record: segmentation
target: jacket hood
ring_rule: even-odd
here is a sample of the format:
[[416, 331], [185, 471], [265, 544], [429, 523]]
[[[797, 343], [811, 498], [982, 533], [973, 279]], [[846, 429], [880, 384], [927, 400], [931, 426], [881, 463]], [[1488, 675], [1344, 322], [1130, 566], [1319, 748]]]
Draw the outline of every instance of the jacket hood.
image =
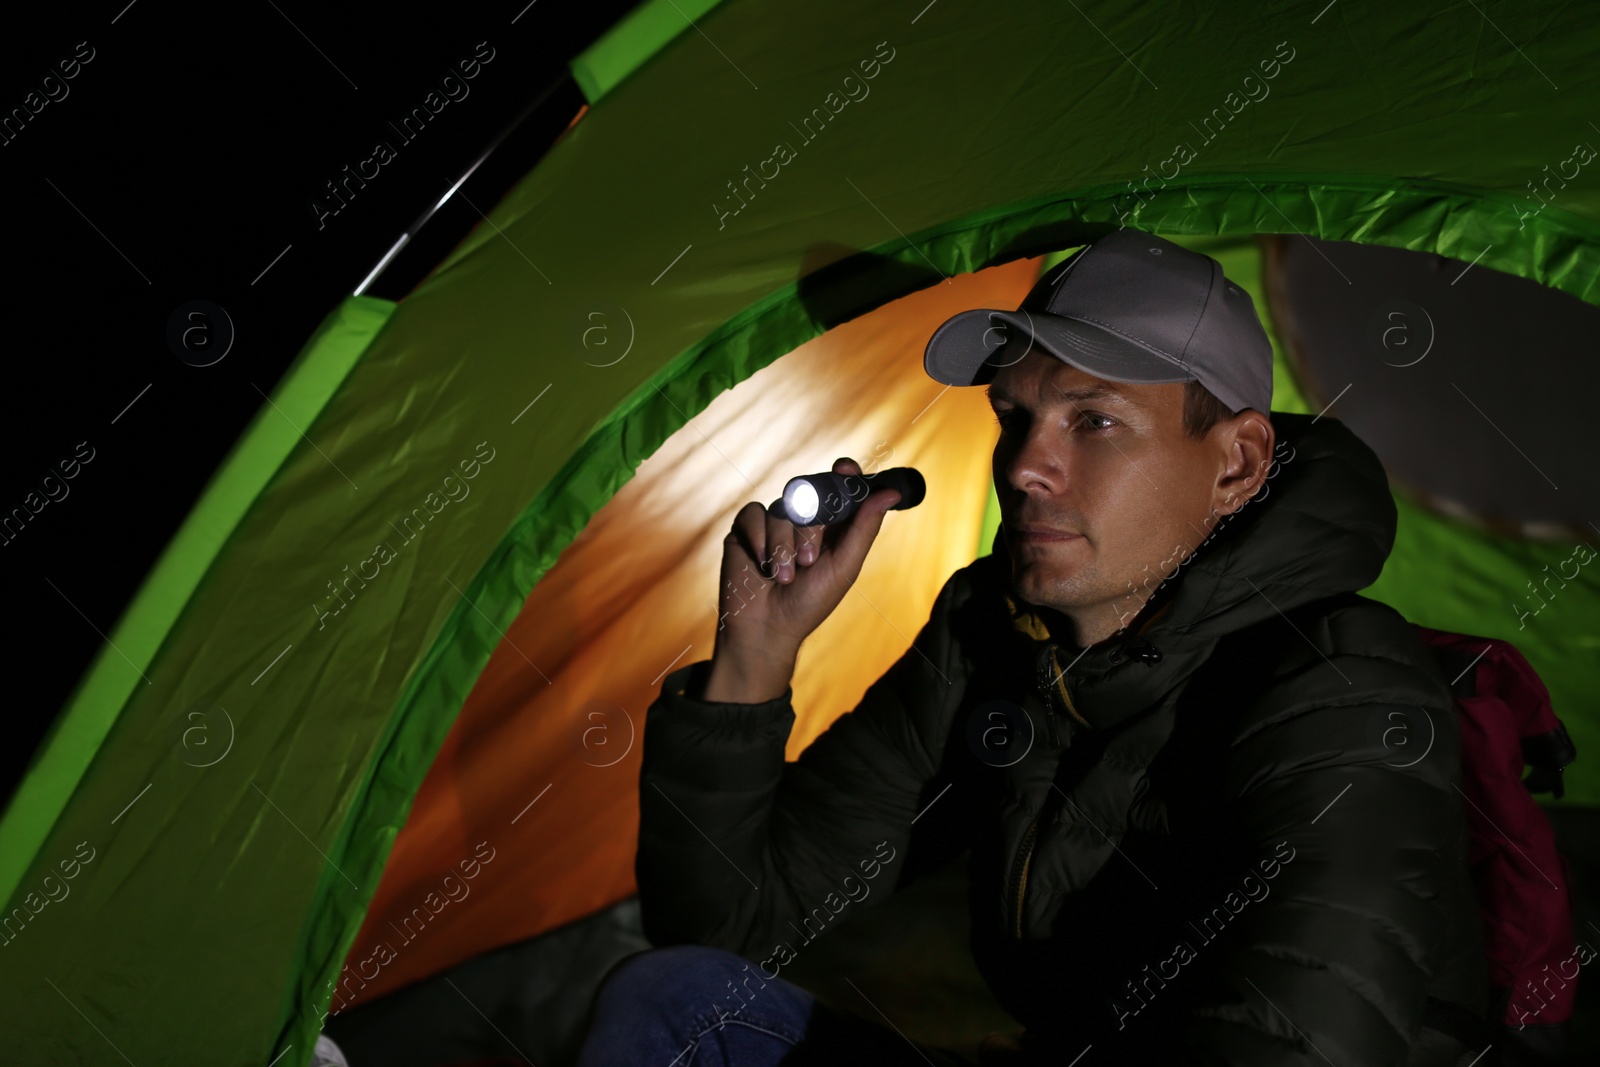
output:
[[[1065, 705], [1061, 711], [1095, 727], [1106, 727], [1144, 708], [1204, 662], [1220, 637], [1312, 601], [1364, 588], [1376, 580], [1393, 545], [1398, 515], [1381, 462], [1369, 447], [1337, 419], [1275, 412], [1269, 414], [1277, 433], [1276, 460], [1264, 489], [1236, 512], [1220, 521], [1210, 537], [1169, 575], [1151, 598], [1158, 611], [1144, 627], [1128, 627], [1084, 650], [1053, 639], [1038, 609], [1008, 595], [1017, 628], [1046, 647], [1060, 677], [1053, 698]], [[1009, 587], [1010, 560], [1003, 537], [997, 532], [994, 549], [1002, 579]]]

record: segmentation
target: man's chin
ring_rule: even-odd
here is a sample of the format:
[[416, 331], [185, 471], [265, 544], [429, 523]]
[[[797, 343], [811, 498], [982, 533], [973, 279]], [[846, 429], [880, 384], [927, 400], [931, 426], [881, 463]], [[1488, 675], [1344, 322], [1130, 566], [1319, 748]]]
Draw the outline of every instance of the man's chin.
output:
[[1014, 556], [1011, 561], [1011, 594], [1036, 605], [1051, 606], [1061, 610], [1099, 601], [1105, 594], [1094, 579], [1094, 570], [1081, 562], [1066, 564], [1053, 560], [1017, 560]]
[[1011, 591], [1013, 596], [1035, 606], [1049, 606], [1055, 592], [1059, 590], [1069, 576], [1057, 573], [1054, 569], [1034, 564], [1014, 563], [1011, 584]]

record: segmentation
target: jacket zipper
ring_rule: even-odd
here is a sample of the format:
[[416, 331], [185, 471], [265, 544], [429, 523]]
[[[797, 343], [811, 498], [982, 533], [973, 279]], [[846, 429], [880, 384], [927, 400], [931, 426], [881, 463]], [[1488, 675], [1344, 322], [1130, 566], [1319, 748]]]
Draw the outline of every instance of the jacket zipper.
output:
[[1038, 666], [1037, 687], [1044, 704], [1047, 735], [1052, 748], [1059, 748], [1058, 720], [1051, 691], [1054, 684], [1052, 669], [1052, 657], [1047, 646], [1041, 653]]
[[1021, 941], [1023, 934], [1023, 905], [1026, 883], [1040, 814], [1036, 814], [1024, 834], [1013, 868], [1011, 882], [1015, 887], [1012, 897], [1014, 922], [1013, 926], [1016, 939]]
[[[1013, 912], [1013, 931], [1019, 941], [1023, 935], [1023, 908], [1027, 878], [1037, 834], [1038, 824], [1044, 810], [1042, 805], [1040, 812], [1036, 813], [1024, 833], [1012, 871], [1011, 884], [1014, 888], [1010, 898]], [[1052, 690], [1056, 681], [1052, 672], [1052, 659], [1048, 647], [1041, 655], [1038, 679], [1039, 692], [1045, 703], [1047, 728], [1051, 746], [1060, 747]], [[1063, 698], [1072, 710], [1070, 694], [1063, 689]]]

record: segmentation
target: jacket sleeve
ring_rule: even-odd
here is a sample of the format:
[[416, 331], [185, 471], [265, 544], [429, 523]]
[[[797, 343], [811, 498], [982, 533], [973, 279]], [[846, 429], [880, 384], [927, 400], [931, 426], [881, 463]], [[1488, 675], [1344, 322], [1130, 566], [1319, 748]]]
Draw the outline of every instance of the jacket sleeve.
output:
[[[935, 866], [957, 854], [965, 844], [951, 828], [961, 798], [938, 795], [946, 783], [939, 774], [950, 715], [964, 681], [952, 671], [949, 614], [957, 597], [959, 571], [943, 586], [928, 620], [904, 655], [867, 689], [857, 708], [841, 716], [792, 763], [785, 763], [785, 745], [793, 723], [792, 686], [780, 697], [757, 705], [695, 700], [708, 659], [670, 673], [645, 718], [640, 786], [640, 826], [636, 866], [644, 933], [656, 945], [689, 942], [765, 956], [781, 941], [795, 946], [815, 936], [831, 920], [886, 896], [902, 883], [909, 852], [933, 853]], [[932, 804], [942, 817], [918, 818]]]
[[[1475, 900], [1466, 867], [1467, 830], [1460, 781], [1457, 723], [1450, 693], [1404, 659], [1336, 654], [1281, 680], [1267, 699], [1274, 708], [1265, 726], [1237, 742], [1226, 771], [1248, 851], [1254, 854], [1255, 896], [1243, 900], [1237, 939], [1224, 947], [1215, 997], [1191, 1010], [1184, 1029], [1185, 1054], [1173, 1062], [1241, 1067], [1333, 1064], [1401, 1065], [1414, 1049], [1433, 978], [1451, 962], [1482, 954]], [[1427, 1042], [1451, 1040], [1429, 1030]]]

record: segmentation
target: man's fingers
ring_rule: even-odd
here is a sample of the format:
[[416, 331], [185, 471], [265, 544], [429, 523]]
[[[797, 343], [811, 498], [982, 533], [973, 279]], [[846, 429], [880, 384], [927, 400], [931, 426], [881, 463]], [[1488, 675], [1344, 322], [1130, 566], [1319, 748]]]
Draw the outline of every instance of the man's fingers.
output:
[[850, 560], [857, 572], [881, 526], [884, 513], [902, 498], [897, 490], [877, 489], [863, 473], [860, 464], [849, 457], [842, 457], [835, 461], [832, 469], [835, 473], [848, 476], [846, 489], [859, 503], [855, 512], [848, 521], [840, 526], [830, 527], [835, 531], [829, 544], [833, 552]]
[[870, 495], [862, 502], [847, 522], [834, 545], [836, 555], [847, 561], [852, 580], [858, 574], [866, 556], [880, 529], [887, 511], [892, 504], [898, 502], [899, 494], [897, 490], [886, 489]]
[[835, 473], [850, 476], [845, 490], [860, 502], [856, 514], [844, 524], [796, 527], [779, 511], [769, 511], [757, 502], [747, 503], [735, 519], [735, 531], [764, 578], [786, 584], [794, 580], [799, 567], [815, 564], [825, 552], [840, 552], [851, 557], [864, 556], [882, 521], [882, 512], [899, 500], [898, 494], [885, 490], [876, 492], [857, 461], [842, 456], [832, 466]]
[[763, 577], [774, 579], [785, 584], [793, 580], [795, 569], [795, 527], [785, 516], [776, 512], [766, 512], [766, 542], [769, 555], [761, 568]]
[[734, 537], [743, 547], [751, 559], [759, 566], [766, 557], [767, 547], [767, 531], [766, 510], [759, 502], [750, 501], [736, 515], [730, 537]]
[[835, 462], [833, 469], [835, 473], [846, 475], [843, 491], [847, 498], [861, 503], [871, 491], [870, 481], [863, 475], [861, 466], [850, 457], [843, 457]]
[[822, 542], [822, 537], [826, 527], [821, 525], [802, 527], [796, 531], [797, 542], [796, 553], [798, 564], [802, 566], [807, 566], [815, 562], [819, 555]]

